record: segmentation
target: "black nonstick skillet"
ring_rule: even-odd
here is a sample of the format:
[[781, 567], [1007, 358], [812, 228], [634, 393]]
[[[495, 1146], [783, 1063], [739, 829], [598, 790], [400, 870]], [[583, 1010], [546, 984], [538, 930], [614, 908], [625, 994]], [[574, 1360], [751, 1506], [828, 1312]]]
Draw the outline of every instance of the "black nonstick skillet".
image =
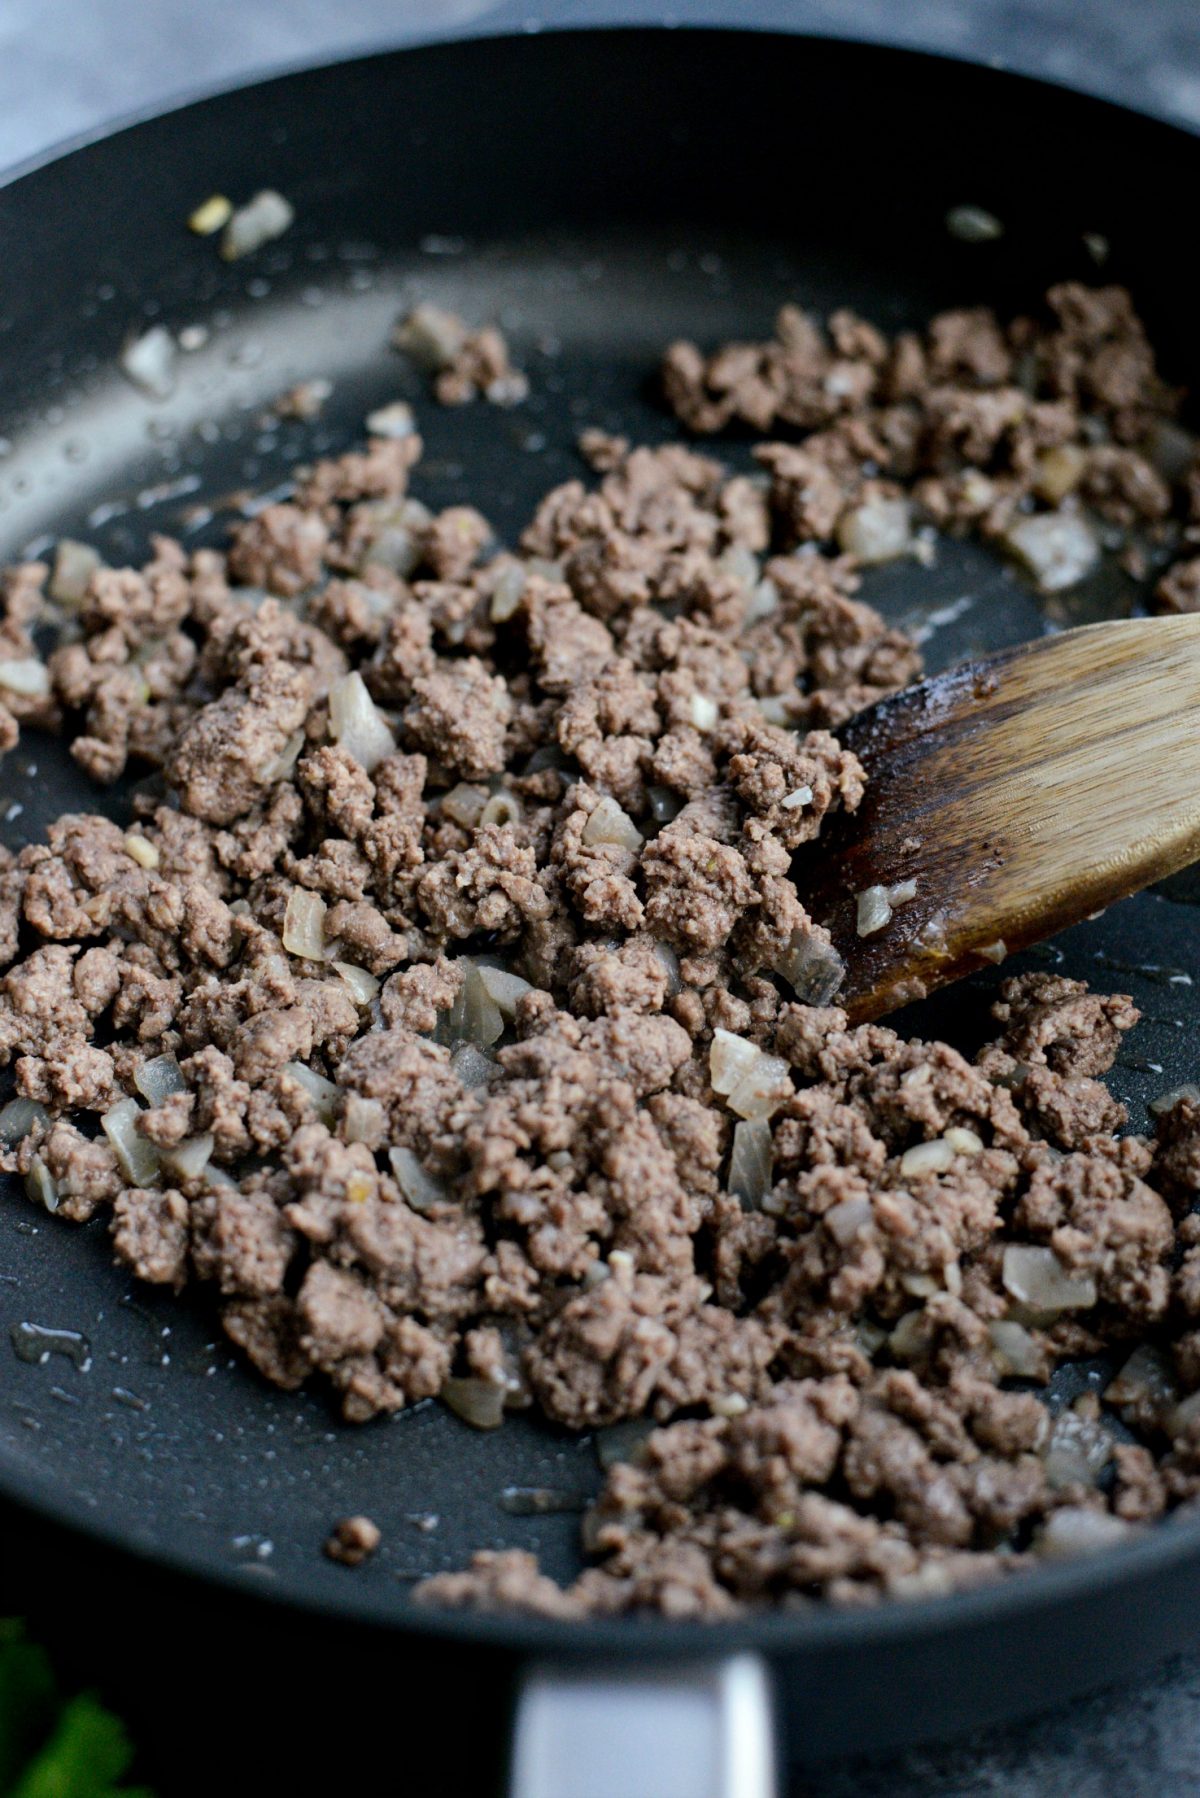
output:
[[[1023, 78], [895, 50], [748, 32], [611, 30], [458, 41], [285, 76], [134, 125], [24, 174], [0, 193], [0, 554], [32, 553], [61, 533], [93, 540], [110, 562], [139, 557], [153, 529], [217, 541], [204, 509], [234, 489], [272, 490], [295, 460], [350, 444], [372, 406], [405, 393], [419, 405], [427, 447], [416, 490], [434, 507], [469, 498], [510, 538], [549, 485], [581, 471], [572, 445], [585, 423], [655, 440], [674, 433], [648, 378], [667, 339], [763, 335], [785, 297], [823, 311], [844, 303], [891, 329], [963, 302], [1025, 310], [1056, 279], [1105, 277], [1129, 283], [1170, 376], [1185, 383], [1200, 371], [1200, 341], [1180, 203], [1200, 176], [1200, 142], [1183, 131]], [[886, 1745], [1051, 1704], [1197, 1638], [1200, 1522], [1171, 1522], [1121, 1551], [957, 1598], [844, 1615], [817, 1608], [709, 1628], [635, 1620], [571, 1626], [434, 1613], [411, 1604], [412, 1579], [499, 1543], [535, 1547], [558, 1576], [578, 1564], [574, 1513], [524, 1514], [511, 1488], [549, 1488], [580, 1504], [600, 1481], [592, 1445], [520, 1416], [481, 1436], [435, 1405], [357, 1430], [337, 1423], [322, 1397], [273, 1392], [231, 1356], [209, 1308], [148, 1293], [112, 1266], [103, 1227], [71, 1228], [35, 1211], [11, 1185], [0, 1196], [0, 1483], [6, 1580], [168, 1751], [181, 1791], [346, 1788], [467, 1794], [491, 1789], [514, 1684], [523, 1698], [514, 1781], [523, 1798], [750, 1798], [768, 1791], [769, 1707], [790, 1760]], [[1133, 995], [1146, 1014], [1114, 1076], [1139, 1128], [1151, 1095], [1195, 1075], [1200, 1056], [1200, 921], [1186, 877], [1096, 918], [1040, 952], [1044, 963]], [[878, 571], [865, 593], [891, 617], [927, 631], [931, 665], [1038, 634], [1048, 621], [1033, 593], [974, 546], [952, 544], [929, 570], [912, 563]], [[533, 388], [524, 408], [438, 411], [386, 343], [391, 320], [418, 296], [505, 326]], [[0, 766], [0, 829], [15, 846], [66, 809], [122, 809], [128, 795], [93, 791], [58, 744], [29, 736]], [[291, 232], [244, 261], [225, 265], [183, 222], [205, 196], [273, 187], [297, 209]], [[156, 320], [191, 333], [173, 398], [153, 403], [117, 371], [123, 341]], [[911, 1027], [971, 1044], [987, 1012], [985, 980], [932, 1001]], [[384, 1552], [353, 1574], [320, 1556], [332, 1520], [365, 1511], [385, 1529]], [[335, 387], [319, 423], [262, 424], [264, 407], [288, 385], [320, 375]], [[1060, 624], [1129, 609], [1135, 589], [1107, 578], [1074, 594]], [[1005, 225], [1000, 238], [968, 243], [945, 229], [948, 208], [982, 206]]]

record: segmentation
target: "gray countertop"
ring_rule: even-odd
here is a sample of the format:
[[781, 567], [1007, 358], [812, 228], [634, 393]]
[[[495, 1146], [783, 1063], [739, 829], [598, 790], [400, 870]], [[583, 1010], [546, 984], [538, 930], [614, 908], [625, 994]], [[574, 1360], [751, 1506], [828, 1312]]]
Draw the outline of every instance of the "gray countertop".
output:
[[[0, 168], [41, 156], [54, 144], [188, 92], [226, 84], [279, 65], [324, 59], [478, 22], [534, 29], [547, 18], [579, 24], [612, 21], [730, 22], [740, 17], [834, 34], [914, 44], [1036, 72], [1200, 127], [1200, 5], [1191, 0], [998, 0], [925, 0], [919, 7], [886, 0], [690, 0], [561, 1], [545, 10], [534, 0], [341, 0], [336, 7], [323, 0], [192, 0], [2, 0], [0, 7]], [[1102, 1694], [1035, 1721], [876, 1764], [831, 1767], [798, 1780], [794, 1798], [943, 1798], [1104, 1798], [1118, 1790], [1127, 1798], [1188, 1798], [1200, 1791], [1200, 1653], [1174, 1662], [1130, 1689]]]

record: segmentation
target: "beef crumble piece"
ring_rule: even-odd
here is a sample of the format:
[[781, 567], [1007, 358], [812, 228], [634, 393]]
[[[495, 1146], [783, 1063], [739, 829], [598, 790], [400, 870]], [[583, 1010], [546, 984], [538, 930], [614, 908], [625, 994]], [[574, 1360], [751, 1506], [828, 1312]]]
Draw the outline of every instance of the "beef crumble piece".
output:
[[[422, 1599], [570, 1616], [637, 1611], [720, 1618], [753, 1606], [927, 1595], [1009, 1576], [1094, 1511], [1118, 1532], [1195, 1498], [1200, 1479], [1195, 1425], [1159, 1406], [1131, 1365], [1105, 1404], [1052, 1416], [1042, 1386], [1066, 1359], [1105, 1350], [1122, 1359], [1152, 1330], [1181, 1399], [1200, 1387], [1200, 1107], [1184, 1092], [1144, 1142], [1103, 1083], [1136, 1010], [1044, 972], [1003, 981], [993, 1011], [999, 1034], [974, 1058], [793, 999], [788, 973], [829, 948], [791, 879], [792, 852], [863, 799], [863, 771], [835, 736], [841, 720], [919, 673], [919, 650], [857, 596], [881, 519], [907, 554], [923, 521], [1001, 539], [1016, 516], [1089, 511], [1164, 546], [1200, 518], [1196, 469], [1173, 491], [1143, 451], [1175, 410], [1126, 295], [1061, 286], [1039, 322], [962, 309], [891, 341], [845, 310], [822, 327], [786, 308], [772, 343], [667, 353], [666, 387], [687, 424], [771, 431], [749, 476], [676, 443], [647, 449], [595, 431], [581, 445], [595, 475], [547, 494], [513, 554], [468, 505], [433, 513], [408, 492], [422, 449], [413, 431], [302, 471], [293, 498], [238, 524], [227, 554], [157, 539], [145, 568], [91, 570], [68, 638], [40, 661], [47, 568], [24, 564], [0, 587], [0, 668], [29, 663], [0, 694], [0, 747], [22, 728], [66, 728], [81, 767], [107, 781], [131, 764], [157, 773], [128, 830], [85, 812], [59, 818], [40, 843], [0, 855], [0, 1066], [10, 1067], [26, 1135], [0, 1149], [0, 1167], [67, 1220], [106, 1217], [116, 1258], [147, 1283], [206, 1283], [229, 1337], [263, 1376], [288, 1389], [319, 1382], [355, 1423], [444, 1394], [492, 1419], [531, 1401], [561, 1426], [594, 1430], [646, 1418], [644, 1438], [611, 1468], [584, 1530], [594, 1563], [565, 1591], [520, 1553], [490, 1553], [425, 1585]], [[501, 341], [424, 311], [408, 322], [446, 400], [520, 395]], [[344, 1519], [326, 1551], [353, 1564], [379, 1544], [369, 1519]], [[1161, 605], [1194, 605], [1194, 561], [1181, 560], [1160, 586]], [[726, 1078], [731, 1054], [755, 1091]]]

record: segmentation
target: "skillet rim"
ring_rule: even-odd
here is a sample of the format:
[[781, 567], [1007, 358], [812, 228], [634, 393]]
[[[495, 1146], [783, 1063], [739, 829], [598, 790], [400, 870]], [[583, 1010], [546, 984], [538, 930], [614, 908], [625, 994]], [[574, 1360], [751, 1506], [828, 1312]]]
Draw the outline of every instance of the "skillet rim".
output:
[[[397, 1605], [394, 1586], [347, 1583], [343, 1596], [248, 1582], [239, 1568], [205, 1554], [139, 1544], [115, 1521], [98, 1517], [31, 1465], [0, 1453], [0, 1504], [64, 1531], [71, 1539], [101, 1548], [118, 1561], [269, 1610], [277, 1620], [291, 1616], [425, 1641], [582, 1659], [613, 1654], [639, 1661], [721, 1656], [747, 1650], [803, 1657], [963, 1636], [993, 1624], [1033, 1621], [1076, 1600], [1137, 1596], [1138, 1586], [1182, 1568], [1200, 1577], [1200, 1517], [1178, 1512], [1126, 1545], [950, 1595], [847, 1610], [817, 1604], [801, 1612], [766, 1611], [719, 1623], [646, 1617], [563, 1620]], [[533, 34], [509, 28], [491, 29], [485, 17], [432, 36], [407, 36], [333, 57], [267, 66], [222, 83], [180, 91], [62, 140], [0, 172], [0, 196], [131, 133], [168, 130], [179, 116], [284, 87], [288, 82], [483, 42], [512, 46], [571, 37], [694, 38], [762, 37], [809, 45], [822, 54], [939, 71], [943, 80], [956, 72], [984, 89], [998, 85], [1108, 120], [1110, 129], [1166, 142], [1200, 142], [1200, 127], [1016, 69], [933, 50], [757, 23], [703, 24], [570, 23], [567, 18]]]

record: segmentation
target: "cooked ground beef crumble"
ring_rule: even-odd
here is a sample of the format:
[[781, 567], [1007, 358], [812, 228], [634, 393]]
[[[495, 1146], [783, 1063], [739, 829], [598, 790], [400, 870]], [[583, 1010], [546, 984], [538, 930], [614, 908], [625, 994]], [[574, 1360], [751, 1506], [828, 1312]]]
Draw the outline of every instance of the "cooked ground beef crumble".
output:
[[[1200, 1494], [1199, 1096], [1185, 1090], [1143, 1140], [1102, 1081], [1137, 1010], [1048, 973], [1005, 980], [993, 1010], [998, 1034], [976, 1057], [848, 1020], [836, 1005], [838, 961], [790, 878], [792, 853], [863, 796], [863, 770], [832, 734], [846, 717], [919, 674], [918, 649], [856, 597], [862, 563], [922, 551], [919, 525], [982, 532], [1054, 584], [1095, 518], [1186, 546], [1157, 594], [1173, 610], [1199, 605], [1200, 460], [1162, 474], [1183, 436], [1126, 293], [1064, 286], [1039, 321], [957, 311], [892, 341], [846, 312], [823, 328], [788, 307], [770, 344], [670, 348], [663, 369], [668, 400], [690, 429], [775, 431], [750, 478], [678, 444], [643, 449], [593, 430], [581, 446], [597, 477], [550, 492], [511, 554], [468, 506], [433, 515], [407, 492], [422, 446], [414, 432], [300, 471], [293, 496], [238, 525], [226, 554], [158, 539], [144, 569], [88, 568], [78, 588], [40, 563], [7, 571], [0, 628], [0, 749], [24, 726], [66, 730], [80, 768], [107, 783], [131, 765], [161, 771], [128, 830], [86, 812], [60, 817], [43, 842], [0, 857], [0, 1060], [16, 1080], [2, 1165], [66, 1219], [109, 1214], [115, 1253], [143, 1281], [216, 1288], [227, 1333], [266, 1378], [293, 1389], [320, 1375], [353, 1422], [436, 1396], [483, 1427], [524, 1404], [577, 1431], [647, 1419], [643, 1440], [612, 1467], [584, 1531], [595, 1564], [564, 1591], [521, 1552], [490, 1553], [423, 1586], [423, 1599], [571, 1615], [639, 1610], [720, 1618], [746, 1606], [940, 1593], [1104, 1542]], [[1043, 1389], [1055, 1365], [1103, 1349], [1129, 1359], [1104, 1398], [1053, 1411]], [[512, 375], [504, 345], [466, 339], [443, 401]], [[369, 1520], [348, 1519], [327, 1552], [361, 1559], [379, 1540]], [[58, 605], [59, 644], [42, 663], [31, 630]]]

